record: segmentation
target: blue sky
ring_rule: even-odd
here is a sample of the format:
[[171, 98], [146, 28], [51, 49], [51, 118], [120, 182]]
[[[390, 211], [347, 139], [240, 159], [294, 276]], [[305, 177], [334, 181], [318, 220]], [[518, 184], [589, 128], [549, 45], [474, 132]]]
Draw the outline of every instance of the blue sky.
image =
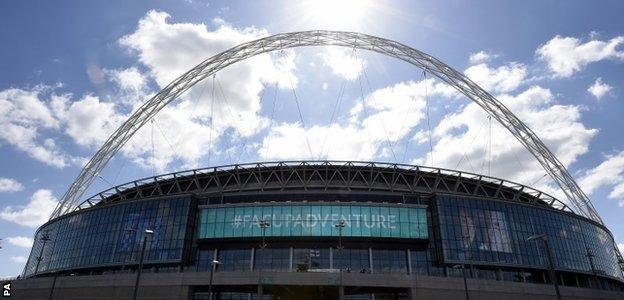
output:
[[[624, 5], [616, 0], [589, 4], [583, 1], [321, 1], [299, 3], [294, 1], [188, 1], [3, 1], [0, 5], [0, 138], [0, 199], [1, 277], [20, 274], [36, 227], [42, 223], [86, 161], [131, 111], [174, 78], [208, 57], [243, 42], [276, 33], [314, 29], [350, 30], [390, 38], [430, 54], [462, 72], [493, 94], [530, 126], [568, 168], [591, 199], [619, 244], [624, 242], [624, 143], [622, 137], [624, 65], [624, 25], [619, 15]], [[422, 71], [391, 58], [352, 49], [328, 48], [302, 48], [254, 58], [232, 66], [197, 86], [169, 106], [139, 132], [110, 163], [85, 196], [118, 184], [150, 175], [212, 165], [265, 160], [322, 158], [375, 160], [440, 166], [487, 174], [529, 184], [562, 197], [532, 156], [497, 123], [490, 128], [485, 114], [469, 100], [429, 76], [424, 82]], [[299, 118], [295, 100], [300, 102], [304, 122]]]

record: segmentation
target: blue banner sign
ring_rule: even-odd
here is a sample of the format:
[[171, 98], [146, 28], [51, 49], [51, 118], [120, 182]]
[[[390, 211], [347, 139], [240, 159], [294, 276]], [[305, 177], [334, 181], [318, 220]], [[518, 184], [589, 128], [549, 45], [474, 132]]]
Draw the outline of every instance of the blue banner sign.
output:
[[370, 237], [428, 239], [426, 209], [422, 207], [387, 205], [337, 205], [315, 204], [302, 205], [296, 204], [284, 204], [280, 205], [228, 206], [201, 208], [200, 215], [198, 239], [217, 238], [271, 237], [306, 237], [337, 237], [341, 235], [345, 237]]

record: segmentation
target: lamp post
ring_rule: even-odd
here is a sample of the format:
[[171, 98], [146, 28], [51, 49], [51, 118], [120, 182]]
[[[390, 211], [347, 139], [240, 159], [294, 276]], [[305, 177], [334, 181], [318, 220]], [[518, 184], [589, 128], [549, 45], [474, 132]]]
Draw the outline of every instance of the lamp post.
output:
[[53, 299], [53, 295], [57, 279], [58, 275], [56, 271], [51, 272], [54, 274], [53, 281], [50, 291], [49, 298], [47, 299], [51, 300]]
[[143, 232], [145, 233], [143, 240], [142, 249], [141, 249], [139, 265], [138, 266], [136, 279], [134, 289], [133, 295], [133, 299], [136, 300], [137, 298], [138, 290], [140, 279], [141, 274], [143, 266], [144, 258], [145, 251], [148, 238], [150, 236], [154, 233], [153, 230], [147, 229]]
[[43, 234], [41, 238], [40, 238], [43, 243], [38, 257], [37, 258], [37, 262], [34, 273], [36, 275], [38, 272], [39, 267], [40, 263], [43, 258], [44, 257], [42, 257], [45, 246], [48, 240], [49, 242], [50, 238], [49, 235], [47, 232]]
[[590, 264], [591, 269], [594, 276], [595, 282], [596, 280], [596, 285], [599, 285], [599, 280], [597, 276], [596, 270], [593, 261], [593, 257], [595, 256], [588, 246], [587, 248], [586, 246], [586, 256], [588, 257]]
[[529, 237], [526, 241], [530, 241], [537, 240], [542, 242], [546, 251], [549, 264], [549, 276], [554, 286], [556, 294], [558, 300], [561, 300], [561, 297], [558, 284], [557, 282], [556, 275], [552, 259], [552, 254], [549, 245], [548, 240], [548, 236], [545, 234], [537, 234], [539, 235], [534, 235]]
[[213, 260], [211, 263], [211, 269], [209, 283], [209, 289], [208, 291], [209, 295], [209, 299], [212, 300], [213, 298], [212, 290], [213, 280], [214, 271], [215, 271], [217, 265], [221, 263], [217, 260]]
[[344, 220], [340, 220], [337, 224], [334, 225], [334, 227], [338, 228], [339, 232], [339, 244], [337, 249], [339, 250], [339, 251], [343, 249], [342, 242], [342, 231], [345, 226], [345, 222]]
[[469, 296], [467, 283], [467, 279], [465, 269], [465, 264], [457, 264], [459, 265], [455, 265], [451, 268], [456, 269], [462, 269], [463, 280], [464, 284], [465, 296], [466, 300], [469, 300]]
[[262, 232], [262, 243], [260, 246], [261, 250], [262, 249], [266, 248], [265, 237], [265, 233], [267, 228], [271, 226], [270, 222], [267, 222], [269, 221], [262, 219], [259, 223], [259, 227], [261, 228]]

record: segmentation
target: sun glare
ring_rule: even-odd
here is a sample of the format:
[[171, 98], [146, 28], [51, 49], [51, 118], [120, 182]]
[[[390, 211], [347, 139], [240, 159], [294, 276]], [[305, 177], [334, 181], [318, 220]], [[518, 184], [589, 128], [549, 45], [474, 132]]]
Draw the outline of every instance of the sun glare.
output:
[[318, 25], [333, 27], [348, 27], [361, 25], [365, 20], [372, 7], [372, 0], [306, 0], [301, 3], [301, 10], [306, 17], [306, 21]]

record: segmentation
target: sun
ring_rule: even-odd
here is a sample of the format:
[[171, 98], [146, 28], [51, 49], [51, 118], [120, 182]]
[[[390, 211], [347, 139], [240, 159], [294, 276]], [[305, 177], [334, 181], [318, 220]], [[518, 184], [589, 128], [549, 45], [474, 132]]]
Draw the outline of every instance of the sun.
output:
[[305, 0], [300, 3], [300, 10], [306, 18], [306, 22], [322, 26], [334, 28], [349, 27], [355, 27], [361, 25], [365, 22], [367, 17], [373, 8], [373, 0]]

